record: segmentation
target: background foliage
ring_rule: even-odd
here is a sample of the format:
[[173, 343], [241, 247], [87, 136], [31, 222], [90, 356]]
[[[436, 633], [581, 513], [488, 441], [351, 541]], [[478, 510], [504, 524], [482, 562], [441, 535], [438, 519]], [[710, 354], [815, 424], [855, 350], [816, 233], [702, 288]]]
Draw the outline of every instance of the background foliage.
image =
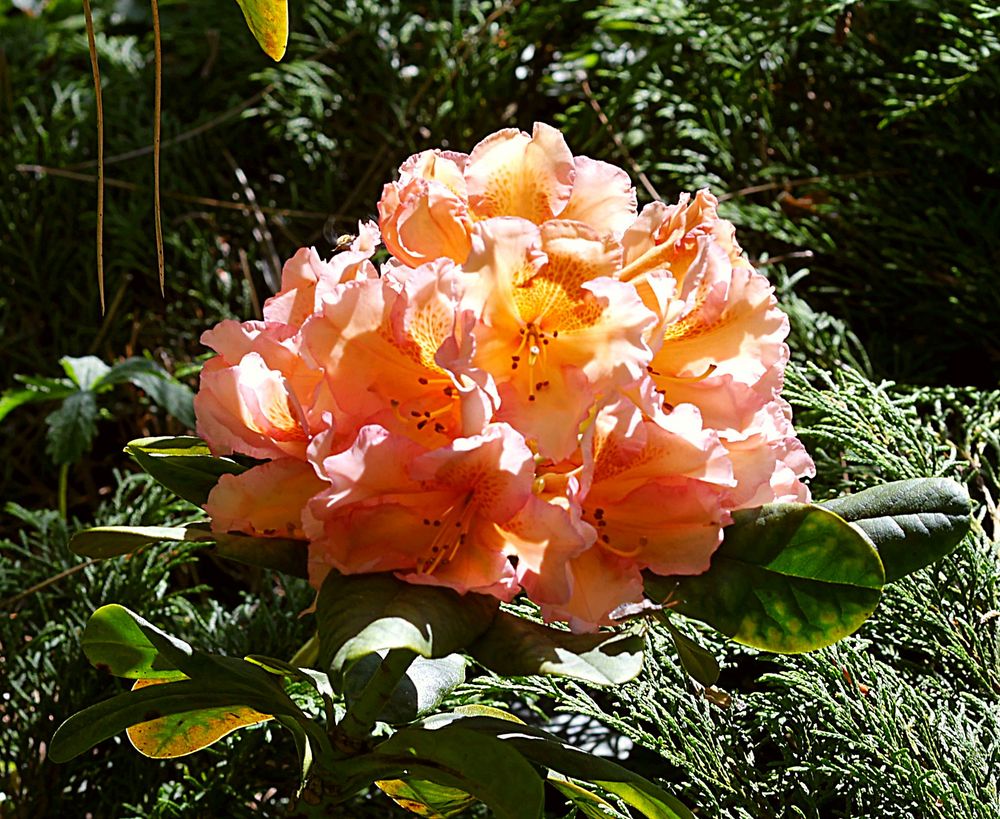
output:
[[[292, 3], [292, 40], [281, 65], [270, 64], [245, 32], [237, 4], [161, 0], [164, 59], [163, 173], [167, 296], [156, 285], [151, 186], [152, 44], [148, 5], [136, 0], [94, 0], [106, 119], [109, 187], [105, 247], [109, 311], [100, 316], [94, 270], [94, 102], [82, 15], [76, 0], [24, 1], [0, 4], [0, 387], [12, 387], [14, 373], [59, 377], [59, 357], [94, 354], [109, 363], [144, 354], [193, 385], [200, 332], [223, 316], [251, 317], [274, 287], [282, 260], [306, 243], [328, 255], [336, 238], [372, 212], [382, 184], [407, 154], [433, 145], [467, 148], [489, 131], [544, 119], [562, 127], [573, 150], [625, 165], [645, 200], [707, 185], [721, 195], [750, 255], [775, 284], [793, 323], [794, 369], [787, 387], [804, 440], [818, 462], [817, 498], [905, 476], [948, 475], [970, 483], [980, 523], [952, 558], [897, 585], [859, 635], [832, 649], [799, 658], [777, 658], [717, 643], [731, 707], [714, 706], [682, 678], [667, 642], [660, 639], [644, 680], [611, 693], [537, 680], [474, 679], [459, 697], [588, 715], [633, 742], [627, 764], [671, 784], [704, 815], [726, 817], [804, 816], [993, 817], [1000, 811], [996, 771], [1000, 769], [1000, 573], [996, 558], [1000, 396], [997, 392], [1000, 171], [992, 146], [1000, 142], [1000, 14], [987, 4], [955, 0], [828, 2], [436, 2], [313, 0]], [[69, 523], [56, 512], [58, 473], [45, 454], [46, 414], [18, 408], [0, 424], [3, 556], [0, 562], [0, 814], [15, 816], [276, 815], [294, 784], [287, 736], [263, 725], [192, 757], [156, 764], [113, 742], [65, 767], [45, 762], [45, 743], [63, 717], [113, 692], [118, 683], [91, 670], [78, 648], [81, 625], [99, 604], [119, 601], [206, 650], [286, 656], [307, 637], [309, 590], [273, 575], [238, 573], [186, 550], [164, 548], [132, 559], [83, 567], [65, 548], [69, 531], [93, 523], [157, 524], [189, 519], [197, 512], [127, 473], [122, 441], [184, 430], [136, 386], [109, 392], [93, 449], [68, 472]], [[378, 795], [356, 802], [357, 815], [387, 816], [393, 808]]]

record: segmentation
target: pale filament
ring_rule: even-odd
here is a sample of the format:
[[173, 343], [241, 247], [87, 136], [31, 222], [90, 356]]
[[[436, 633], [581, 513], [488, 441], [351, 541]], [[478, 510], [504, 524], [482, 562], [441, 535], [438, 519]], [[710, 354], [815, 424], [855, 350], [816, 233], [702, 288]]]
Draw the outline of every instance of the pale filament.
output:
[[430, 544], [429, 554], [417, 563], [417, 572], [431, 574], [443, 563], [450, 562], [464, 543], [469, 526], [474, 516], [477, 505], [474, 501], [474, 493], [470, 493], [460, 502], [455, 504], [447, 510], [442, 518], [433, 521], [425, 520], [425, 525], [432, 525], [439, 530]]
[[656, 371], [648, 367], [648, 371], [655, 379], [669, 381], [677, 383], [697, 383], [706, 379], [716, 370], [718, 365], [714, 364], [709, 364], [705, 371], [699, 375], [691, 376], [677, 376], [665, 375]]

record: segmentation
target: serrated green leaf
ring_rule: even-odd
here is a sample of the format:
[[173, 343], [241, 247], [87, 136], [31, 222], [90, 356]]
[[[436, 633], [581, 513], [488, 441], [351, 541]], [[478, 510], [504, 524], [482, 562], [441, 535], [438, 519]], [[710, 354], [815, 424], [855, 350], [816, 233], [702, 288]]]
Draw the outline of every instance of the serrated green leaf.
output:
[[[380, 721], [395, 725], [406, 724], [435, 709], [452, 690], [465, 681], [468, 661], [458, 653], [435, 659], [428, 659], [418, 656], [412, 661], [403, 677], [393, 691], [378, 717]], [[349, 706], [361, 693], [380, 665], [385, 651], [364, 656], [349, 668], [344, 678], [344, 696]]]
[[237, 0], [250, 31], [266, 54], [276, 61], [280, 61], [284, 55], [287, 46], [288, 34], [288, 17], [287, 0]]
[[174, 379], [162, 366], [151, 360], [140, 357], [132, 357], [113, 365], [96, 386], [99, 387], [128, 382], [138, 387], [148, 394], [151, 400], [186, 426], [193, 429], [196, 421], [193, 408], [193, 393], [190, 388]]
[[405, 583], [386, 573], [345, 576], [331, 570], [319, 592], [316, 614], [320, 646], [320, 667], [329, 670], [335, 685], [342, 685], [342, 676], [351, 665], [365, 656], [382, 650], [407, 649], [429, 659], [443, 657], [462, 650], [485, 630], [496, 614], [498, 602], [495, 598], [472, 593], [461, 595], [449, 589]]
[[875, 610], [885, 577], [881, 561], [866, 537], [829, 510], [801, 504], [775, 504], [734, 513], [734, 523], [724, 530], [724, 538], [707, 572], [699, 576], [666, 578], [646, 573], [646, 592], [659, 601], [669, 598], [674, 611], [704, 621], [735, 641], [777, 653], [799, 653], [827, 646], [854, 632]]
[[100, 381], [112, 369], [104, 362], [95, 356], [87, 356], [76, 358], [68, 356], [61, 358], [59, 362], [65, 372], [82, 391], [86, 391], [94, 389]]
[[624, 683], [638, 675], [642, 667], [645, 638], [641, 630], [633, 629], [617, 633], [575, 634], [528, 621], [505, 612], [500, 612], [487, 629], [468, 649], [471, 656], [491, 670], [505, 676], [527, 676], [537, 674], [561, 676], [582, 680], [598, 685], [612, 685]]
[[33, 387], [27, 387], [22, 389], [14, 388], [6, 390], [0, 394], [0, 422], [4, 419], [8, 414], [18, 407], [28, 403], [34, 403], [48, 401], [66, 397], [77, 391], [75, 386], [63, 386], [59, 389], [44, 389]]
[[77, 391], [66, 397], [58, 408], [47, 416], [46, 423], [48, 429], [46, 439], [46, 451], [58, 465], [76, 463], [84, 454], [90, 450], [95, 433], [98, 414], [96, 395], [89, 391]]
[[223, 474], [241, 474], [247, 468], [231, 459], [213, 456], [207, 446], [201, 439], [189, 436], [136, 439], [125, 446], [125, 451], [132, 456], [143, 470], [168, 489], [188, 501], [200, 506], [206, 502], [209, 494]]
[[928, 565], [950, 553], [969, 531], [971, 524], [971, 502], [966, 488], [957, 482], [942, 478], [926, 478], [892, 482], [820, 504], [859, 528], [875, 545], [883, 562], [887, 581], [893, 581]]

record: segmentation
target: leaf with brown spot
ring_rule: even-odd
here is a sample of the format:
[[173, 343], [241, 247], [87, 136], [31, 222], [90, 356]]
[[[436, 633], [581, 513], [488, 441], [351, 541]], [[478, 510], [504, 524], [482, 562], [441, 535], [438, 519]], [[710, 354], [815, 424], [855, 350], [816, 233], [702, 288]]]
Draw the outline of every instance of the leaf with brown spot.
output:
[[[127, 729], [128, 738], [134, 747], [145, 756], [162, 759], [184, 756], [209, 746], [236, 730], [268, 721], [274, 717], [244, 706], [203, 709], [179, 713], [142, 722]], [[158, 679], [138, 679], [133, 686], [134, 690], [170, 681]]]
[[285, 54], [288, 37], [288, 15], [287, 0], [236, 0], [243, 12], [249, 29], [263, 50], [275, 61], [280, 61]]

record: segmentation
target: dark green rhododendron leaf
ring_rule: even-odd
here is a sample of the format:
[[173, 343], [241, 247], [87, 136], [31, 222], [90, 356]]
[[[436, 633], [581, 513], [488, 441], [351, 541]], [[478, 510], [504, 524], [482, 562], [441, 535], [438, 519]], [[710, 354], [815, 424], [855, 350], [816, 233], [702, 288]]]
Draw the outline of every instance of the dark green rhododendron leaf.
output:
[[373, 777], [379, 781], [392, 778], [402, 778], [407, 774], [418, 780], [426, 780], [445, 787], [467, 793], [485, 803], [498, 819], [541, 819], [544, 799], [543, 781], [533, 766], [513, 747], [484, 732], [468, 730], [456, 722], [430, 731], [422, 727], [404, 728], [376, 747], [373, 753], [358, 762], [386, 771]]
[[307, 577], [307, 544], [303, 541], [280, 538], [253, 537], [232, 533], [213, 533], [203, 524], [189, 524], [182, 527], [140, 527], [118, 526], [93, 527], [74, 534], [70, 541], [70, 549], [78, 555], [100, 559], [122, 556], [158, 542], [195, 542], [215, 545], [205, 550], [219, 557], [300, 577]]
[[81, 641], [83, 650], [92, 665], [115, 676], [133, 679], [164, 680], [185, 679], [185, 675], [168, 662], [143, 632], [136, 620], [128, 610], [117, 604], [102, 606], [92, 615], [86, 627]]
[[706, 688], [710, 688], [718, 681], [720, 674], [720, 667], [718, 661], [709, 651], [674, 627], [669, 621], [665, 619], [665, 624], [669, 630], [683, 668], [690, 677]]
[[646, 573], [646, 590], [656, 600], [669, 600], [673, 610], [708, 623], [737, 642], [777, 653], [799, 653], [827, 646], [854, 632], [875, 611], [884, 581], [884, 571], [878, 555], [866, 537], [831, 511], [803, 504], [774, 504], [734, 513], [734, 522], [724, 530], [724, 541], [713, 556], [709, 570], [700, 576], [666, 578]]
[[[159, 759], [174, 758], [190, 754], [209, 746], [236, 730], [268, 721], [274, 717], [244, 706], [230, 706], [177, 713], [137, 724], [128, 728], [126, 733], [133, 747], [145, 756]], [[138, 690], [151, 685], [162, 684], [165, 680], [137, 679], [132, 690]]]
[[[428, 659], [417, 656], [410, 665], [378, 716], [378, 720], [395, 725], [408, 723], [434, 710], [452, 690], [465, 681], [468, 662], [461, 654], [452, 654], [438, 659]], [[361, 658], [349, 668], [344, 678], [344, 696], [349, 706], [358, 697], [379, 667], [386, 652], [382, 651]]]
[[288, 34], [288, 15], [287, 0], [237, 0], [251, 32], [265, 53], [276, 61], [280, 61], [284, 55], [287, 46]]
[[479, 800], [463, 791], [428, 781], [412, 779], [404, 780], [397, 779], [376, 781], [376, 785], [395, 802], [408, 811], [430, 819], [444, 819], [459, 814]]
[[694, 819], [694, 815], [676, 798], [646, 779], [609, 760], [592, 755], [565, 743], [546, 731], [526, 725], [484, 716], [465, 716], [455, 713], [428, 718], [423, 724], [432, 733], [460, 726], [466, 733], [482, 733], [496, 738], [531, 761], [572, 779], [593, 783], [605, 791], [616, 795], [650, 819]]
[[203, 440], [191, 436], [136, 439], [125, 445], [125, 451], [133, 457], [141, 468], [166, 488], [188, 501], [200, 506], [204, 504], [221, 476], [225, 474], [241, 474], [247, 468], [230, 459], [213, 456]]
[[406, 583], [386, 573], [352, 575], [346, 576], [331, 570], [323, 584], [317, 600], [316, 617], [320, 646], [320, 668], [328, 670], [335, 685], [342, 685], [342, 676], [351, 665], [365, 656], [382, 650], [407, 649], [427, 658], [439, 658], [461, 651], [481, 634], [495, 617], [499, 604], [497, 598], [471, 593], [461, 595], [449, 589]]
[[819, 504], [862, 530], [875, 545], [883, 562], [887, 581], [893, 581], [928, 565], [943, 557], [953, 550], [969, 531], [971, 524], [971, 502], [966, 488], [957, 482], [943, 478], [924, 478], [888, 483]]
[[603, 798], [561, 775], [550, 771], [546, 781], [564, 795], [576, 809], [579, 815], [587, 819], [629, 819]]
[[540, 674], [570, 677], [599, 685], [621, 684], [634, 678], [641, 670], [645, 640], [644, 634], [636, 629], [615, 633], [575, 634], [528, 621], [501, 611], [489, 627], [467, 650], [474, 658], [492, 671], [505, 676], [526, 676]]

